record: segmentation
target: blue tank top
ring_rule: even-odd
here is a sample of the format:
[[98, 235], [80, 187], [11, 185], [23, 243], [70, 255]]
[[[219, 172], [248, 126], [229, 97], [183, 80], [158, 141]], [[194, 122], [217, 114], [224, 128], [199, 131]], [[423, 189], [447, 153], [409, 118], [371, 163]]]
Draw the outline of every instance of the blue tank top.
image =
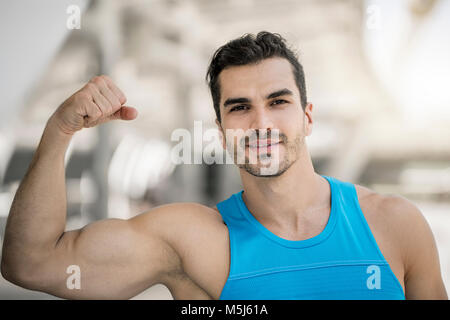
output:
[[232, 300], [246, 299], [250, 300], [331, 299], [339, 300], [346, 299], [364, 300], [369, 299], [405, 299], [403, 289], [381, 252], [360, 208], [354, 185], [328, 176], [323, 176], [329, 182], [331, 190], [331, 209], [327, 224], [321, 233], [309, 239], [297, 241], [289, 240], [277, 236], [262, 225], [249, 211], [242, 198], [242, 190], [216, 205], [228, 229], [230, 242], [230, 269], [228, 277], [219, 299]]

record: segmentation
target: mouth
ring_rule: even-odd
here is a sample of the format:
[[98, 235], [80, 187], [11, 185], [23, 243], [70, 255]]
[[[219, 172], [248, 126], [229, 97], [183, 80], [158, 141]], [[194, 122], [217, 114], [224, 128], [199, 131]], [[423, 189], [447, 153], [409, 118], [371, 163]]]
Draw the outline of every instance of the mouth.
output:
[[257, 150], [260, 149], [265, 148], [269, 149], [274, 146], [276, 146], [282, 143], [281, 141], [273, 142], [269, 140], [259, 140], [248, 144], [246, 144], [246, 147]]

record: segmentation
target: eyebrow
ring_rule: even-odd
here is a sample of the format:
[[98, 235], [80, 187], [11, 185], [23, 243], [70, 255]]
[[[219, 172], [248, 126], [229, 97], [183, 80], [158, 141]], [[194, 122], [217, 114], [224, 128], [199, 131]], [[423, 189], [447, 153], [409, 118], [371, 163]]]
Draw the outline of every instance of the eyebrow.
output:
[[289, 91], [291, 90], [285, 88], [272, 93], [267, 96], [266, 99], [270, 99], [282, 96], [289, 95], [293, 95], [292, 91]]
[[[224, 107], [226, 107], [234, 104], [243, 103], [247, 103], [251, 102], [251, 100], [247, 98], [243, 97], [238, 97], [240, 98], [231, 98], [227, 99], [224, 103]], [[286, 88], [279, 90], [272, 93], [266, 96], [266, 99], [271, 99], [282, 96], [289, 95], [293, 95], [292, 91]]]
[[250, 101], [250, 99], [241, 97], [242, 98], [231, 98], [227, 99], [224, 103], [224, 107], [226, 107], [230, 105], [241, 103], [249, 103]]

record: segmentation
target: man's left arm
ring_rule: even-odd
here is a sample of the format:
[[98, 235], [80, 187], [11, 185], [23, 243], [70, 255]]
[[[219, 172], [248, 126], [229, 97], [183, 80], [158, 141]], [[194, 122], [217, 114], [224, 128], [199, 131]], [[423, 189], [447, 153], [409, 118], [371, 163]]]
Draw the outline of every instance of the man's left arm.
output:
[[397, 221], [397, 225], [395, 229], [398, 231], [396, 237], [401, 247], [402, 257], [405, 274], [404, 278], [406, 299], [416, 299], [420, 300], [433, 299], [448, 299], [447, 293], [441, 275], [439, 256], [435, 240], [432, 231], [420, 210], [410, 201], [402, 197], [391, 197], [389, 207], [392, 209]]

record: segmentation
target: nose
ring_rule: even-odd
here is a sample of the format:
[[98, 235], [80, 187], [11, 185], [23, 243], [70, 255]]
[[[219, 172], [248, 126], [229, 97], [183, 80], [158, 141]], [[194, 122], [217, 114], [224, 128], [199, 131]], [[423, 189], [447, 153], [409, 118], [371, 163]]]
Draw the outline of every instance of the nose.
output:
[[250, 129], [256, 129], [260, 130], [265, 129], [273, 129], [274, 127], [273, 121], [269, 110], [268, 110], [262, 106], [254, 108], [254, 111], [252, 117], [252, 121]]

